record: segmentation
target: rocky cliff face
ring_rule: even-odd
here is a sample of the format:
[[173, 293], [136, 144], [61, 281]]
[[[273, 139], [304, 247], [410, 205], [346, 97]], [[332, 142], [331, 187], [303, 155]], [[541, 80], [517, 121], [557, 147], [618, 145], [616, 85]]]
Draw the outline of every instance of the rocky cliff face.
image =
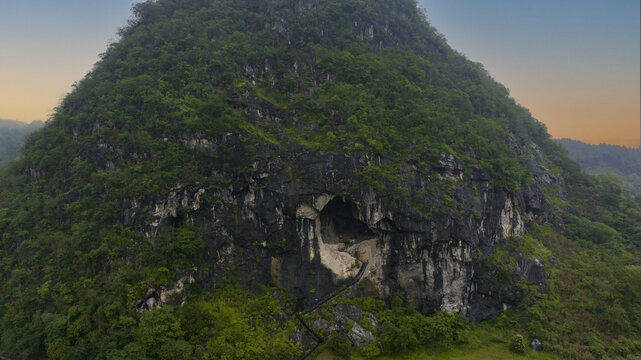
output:
[[[426, 313], [438, 309], [463, 313], [473, 320], [482, 320], [519, 302], [523, 294], [517, 294], [512, 286], [523, 277], [529, 284], [545, 285], [544, 268], [538, 259], [521, 259], [513, 269], [512, 283], [506, 284], [484, 275], [483, 261], [510, 238], [523, 236], [527, 222], [544, 220], [549, 215], [544, 210], [543, 186], [558, 186], [559, 180], [538, 163], [543, 160], [533, 155], [529, 165], [535, 179], [527, 190], [512, 192], [491, 185], [487, 176], [478, 168], [464, 169], [454, 156], [443, 154], [440, 160], [426, 168], [421, 168], [411, 160], [402, 166], [402, 171], [391, 188], [375, 189], [358, 183], [359, 173], [368, 166], [386, 164], [386, 159], [367, 152], [338, 153], [314, 151], [292, 144], [286, 150], [275, 146], [259, 155], [245, 157], [240, 151], [237, 164], [247, 171], [224, 174], [233, 178], [228, 187], [222, 189], [202, 187], [196, 184], [178, 184], [163, 198], [144, 204], [130, 202], [124, 216], [127, 223], [141, 227], [151, 242], [160, 228], [183, 222], [194, 223], [204, 236], [208, 268], [195, 270], [193, 275], [209, 289], [222, 278], [232, 275], [240, 279], [247, 287], [253, 284], [271, 284], [282, 287], [297, 295], [300, 307], [310, 306], [356, 275], [362, 265], [368, 264], [361, 292], [385, 298], [402, 291], [409, 301]], [[243, 143], [237, 134], [227, 134], [203, 146], [203, 140], [194, 138], [187, 141], [200, 152], [215, 152], [218, 147]], [[214, 164], [202, 163], [214, 172], [221, 170]]]

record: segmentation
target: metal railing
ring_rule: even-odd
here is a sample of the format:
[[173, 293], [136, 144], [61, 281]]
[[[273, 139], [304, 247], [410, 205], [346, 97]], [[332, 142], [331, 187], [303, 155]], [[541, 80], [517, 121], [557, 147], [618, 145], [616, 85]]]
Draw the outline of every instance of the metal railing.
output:
[[303, 360], [307, 358], [320, 346], [325, 342], [324, 338], [310, 327], [304, 320], [302, 316], [310, 314], [322, 306], [335, 299], [339, 295], [343, 293], [350, 288], [359, 283], [367, 270], [369, 264], [365, 261], [361, 266], [357, 274], [350, 282], [339, 289], [331, 293], [318, 302], [312, 307], [309, 309], [296, 313], [295, 316], [303, 327], [308, 332], [312, 335], [316, 342], [315, 346], [300, 357], [298, 360]]

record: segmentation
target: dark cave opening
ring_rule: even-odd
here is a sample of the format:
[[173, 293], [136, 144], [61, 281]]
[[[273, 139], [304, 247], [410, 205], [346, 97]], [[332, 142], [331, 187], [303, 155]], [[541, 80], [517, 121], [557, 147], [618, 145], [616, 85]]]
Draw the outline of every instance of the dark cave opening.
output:
[[356, 205], [339, 197], [334, 197], [323, 209], [320, 214], [321, 228], [321, 234], [324, 242], [330, 244], [343, 243], [347, 245], [376, 237], [374, 233], [363, 221], [358, 220], [358, 210]]

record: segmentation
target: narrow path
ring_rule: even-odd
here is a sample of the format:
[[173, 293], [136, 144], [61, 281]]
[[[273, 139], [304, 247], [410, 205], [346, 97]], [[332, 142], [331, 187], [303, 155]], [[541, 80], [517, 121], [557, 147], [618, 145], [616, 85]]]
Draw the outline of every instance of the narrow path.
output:
[[313, 348], [301, 356], [298, 360], [303, 360], [307, 358], [321, 345], [325, 342], [325, 339], [317, 333], [310, 327], [307, 324], [304, 320], [301, 315], [306, 315], [311, 313], [318, 309], [322, 305], [326, 304], [334, 299], [339, 295], [353, 286], [360, 282], [368, 268], [368, 262], [363, 263], [356, 276], [347, 284], [338, 290], [333, 292], [324, 298], [309, 309], [296, 313], [295, 315], [297, 319], [306, 330], [314, 337], [316, 344]]
[[298, 320], [307, 331], [313, 335], [317, 343], [321, 343], [324, 342], [324, 339], [312, 329], [311, 329], [300, 315], [300, 313], [296, 313], [295, 315]]
[[332, 300], [337, 296], [356, 284], [361, 280], [365, 273], [368, 267], [369, 263], [363, 263], [357, 274], [354, 279], [344, 286], [338, 290], [332, 293], [321, 300], [317, 303], [311, 308], [303, 312], [304, 316], [314, 311], [321, 306], [328, 302]]

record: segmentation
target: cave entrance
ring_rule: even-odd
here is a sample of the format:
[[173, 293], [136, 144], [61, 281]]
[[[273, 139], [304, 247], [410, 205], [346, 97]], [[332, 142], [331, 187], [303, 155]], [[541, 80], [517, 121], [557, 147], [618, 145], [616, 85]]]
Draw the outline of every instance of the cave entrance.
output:
[[319, 254], [322, 265], [329, 269], [340, 279], [354, 279], [359, 273], [372, 281], [379, 286], [383, 279], [383, 258], [379, 246], [380, 235], [368, 226], [364, 221], [360, 220], [360, 213], [356, 204], [341, 197], [333, 197], [322, 209], [316, 219], [317, 223]]
[[323, 209], [320, 214], [321, 229], [321, 233], [323, 240], [326, 244], [341, 244], [348, 247], [357, 243], [374, 238], [376, 236], [372, 230], [362, 221], [358, 220], [358, 210], [356, 205], [339, 197], [334, 197]]

